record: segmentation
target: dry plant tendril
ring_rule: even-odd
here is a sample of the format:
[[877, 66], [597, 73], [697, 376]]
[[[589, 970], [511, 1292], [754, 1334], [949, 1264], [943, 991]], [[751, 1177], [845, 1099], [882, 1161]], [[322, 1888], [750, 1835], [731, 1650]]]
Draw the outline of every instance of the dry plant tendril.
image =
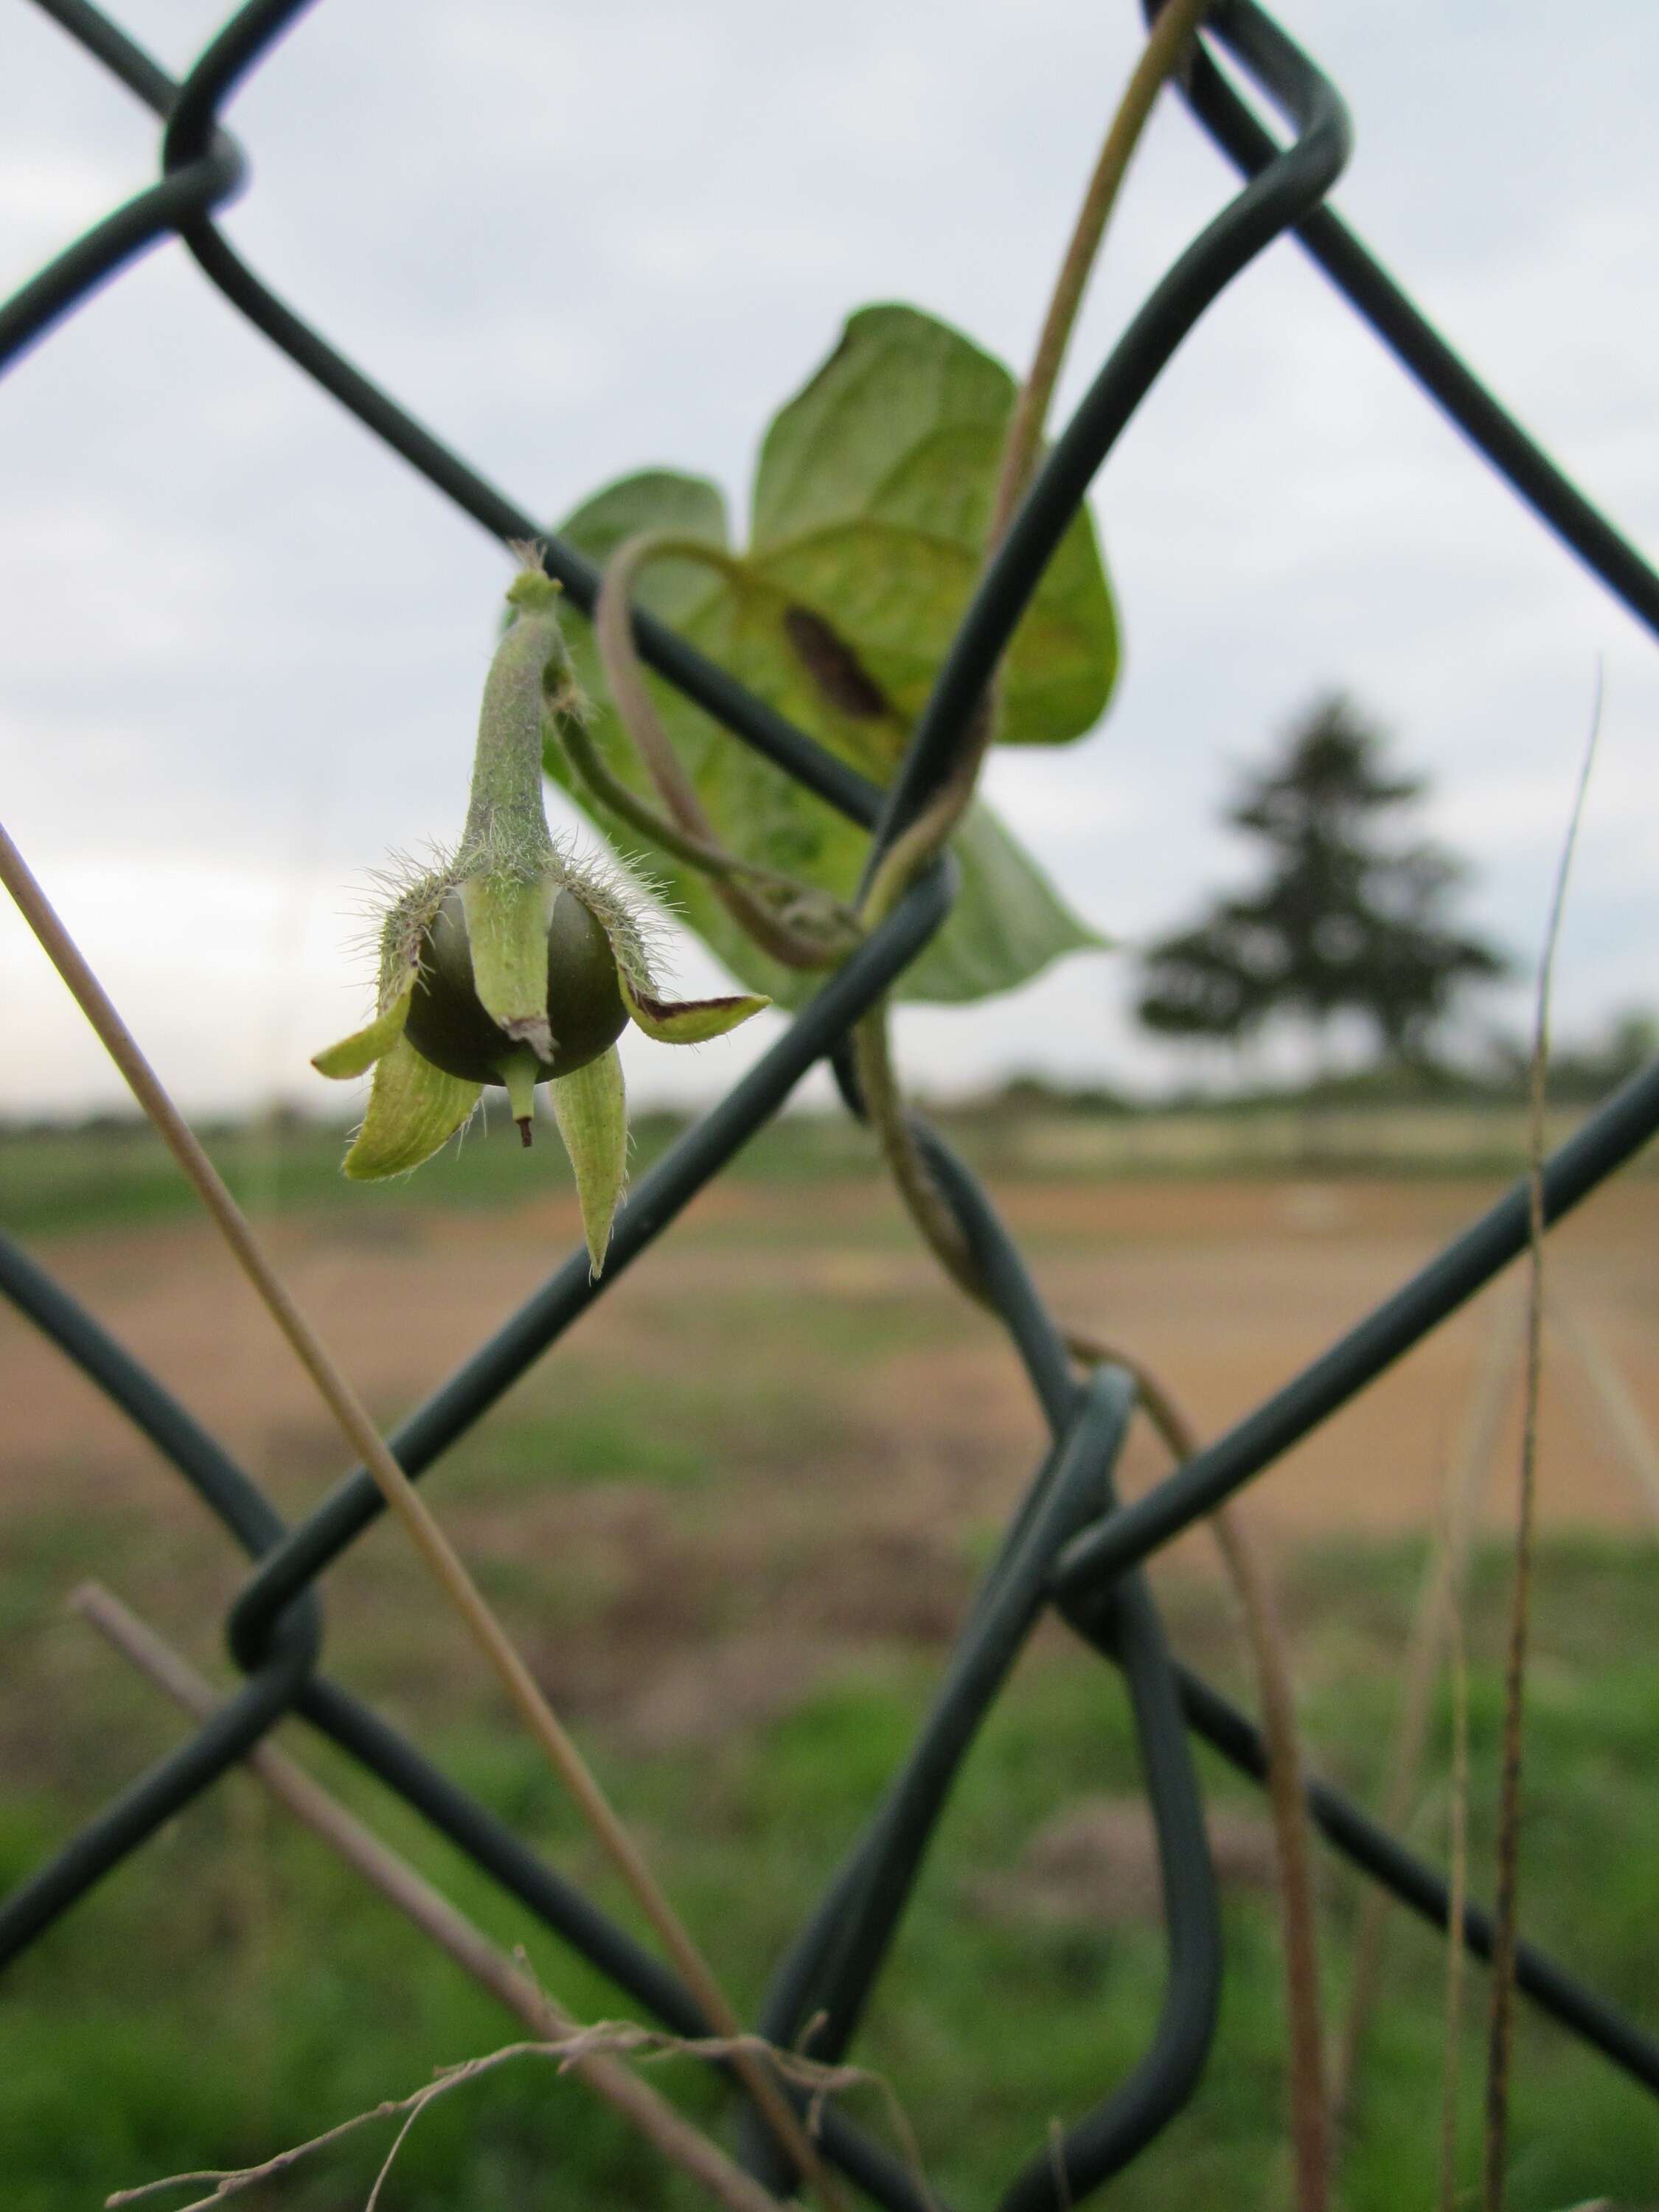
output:
[[[1324, 2069], [1313, 1893], [1293, 1698], [1282, 1636], [1236, 1512], [1215, 1516], [1223, 1561], [1238, 1594], [1262, 1693], [1286, 1952], [1291, 2106], [1298, 2212], [1323, 2212], [1329, 2186], [1330, 2124]], [[1182, 67], [1210, 0], [1169, 0], [1159, 14], [1107, 135], [1054, 289], [1031, 371], [1017, 398], [1000, 466], [987, 558], [1010, 524], [1037, 457], [1049, 401], [1115, 200], [1160, 87]], [[735, 862], [723, 853], [713, 866], [701, 856], [714, 835], [653, 708], [631, 637], [629, 594], [641, 568], [652, 557], [695, 558], [723, 565], [726, 557], [702, 542], [665, 533], [629, 540], [608, 563], [596, 624], [602, 660], [619, 717], [673, 823], [667, 845], [714, 877], [716, 892], [761, 945], [768, 940], [744, 918]], [[882, 999], [858, 1022], [854, 1054], [862, 1102], [902, 1200], [941, 1266], [965, 1295], [982, 1303], [985, 1287], [953, 1214], [934, 1182], [910, 1128], [893, 1060], [887, 1001]], [[878, 924], [953, 834], [972, 799], [999, 718], [994, 680], [969, 725], [953, 774], [923, 814], [889, 848], [867, 883], [856, 920], [866, 931]], [[1145, 1407], [1181, 1457], [1196, 1446], [1169, 1396], [1137, 1361], [1122, 1360], [1136, 1376]], [[1085, 1364], [1105, 1356], [1104, 1349], [1073, 1335], [1069, 1348]], [[635, 800], [624, 817], [653, 833]], [[579, 757], [575, 767], [616, 805]]]
[[1483, 2212], [1503, 2212], [1506, 2195], [1509, 2106], [1518, 1924], [1519, 1851], [1525, 1686], [1535, 1509], [1538, 1414], [1541, 1373], [1545, 1226], [1543, 1176], [1551, 1004], [1555, 957], [1570, 875], [1601, 729], [1602, 678], [1598, 665], [1589, 728], [1556, 875], [1538, 969], [1528, 1089], [1528, 1262], [1524, 1409], [1506, 1658], [1492, 1961], [1482, 2187]]

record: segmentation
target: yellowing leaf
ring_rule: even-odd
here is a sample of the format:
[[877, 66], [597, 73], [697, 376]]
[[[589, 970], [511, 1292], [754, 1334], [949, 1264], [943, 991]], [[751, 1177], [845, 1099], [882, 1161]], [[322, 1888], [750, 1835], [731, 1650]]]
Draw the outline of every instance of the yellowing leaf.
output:
[[376, 1180], [407, 1172], [429, 1158], [471, 1117], [483, 1086], [444, 1073], [427, 1060], [400, 1035], [376, 1064], [368, 1114], [343, 1163], [343, 1173], [352, 1180]]
[[313, 1055], [312, 1064], [323, 1076], [334, 1079], [348, 1079], [362, 1075], [391, 1048], [403, 1034], [416, 978], [412, 973], [409, 982], [397, 998], [369, 1024], [337, 1043]]
[[700, 1043], [726, 1033], [764, 1009], [771, 1001], [761, 995], [726, 996], [681, 1002], [665, 1001], [635, 987], [624, 975], [619, 976], [621, 991], [632, 1018], [645, 1034], [659, 1042], [681, 1044]]

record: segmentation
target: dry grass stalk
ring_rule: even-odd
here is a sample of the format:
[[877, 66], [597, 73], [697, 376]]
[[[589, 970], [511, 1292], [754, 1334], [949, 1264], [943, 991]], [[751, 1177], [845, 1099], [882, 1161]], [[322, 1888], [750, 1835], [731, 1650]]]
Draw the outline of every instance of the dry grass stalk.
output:
[[1304, 1773], [1288, 1653], [1267, 1583], [1240, 1516], [1224, 1506], [1211, 1516], [1212, 1528], [1240, 1603], [1261, 1698], [1263, 1725], [1268, 1745], [1268, 1783], [1274, 1830], [1285, 1966], [1295, 2192], [1297, 2212], [1323, 2212], [1328, 2202], [1332, 2160], [1332, 2131], [1324, 2062], [1316, 1919]]
[[[1507, 1299], [1497, 1305], [1452, 1459], [1446, 1467], [1441, 1504], [1406, 1655], [1401, 1705], [1380, 1818], [1389, 1829], [1401, 1830], [1408, 1820], [1427, 1744], [1443, 1644], [1455, 1618], [1470, 1547], [1514, 1381], [1522, 1309]], [[1336, 2076], [1334, 2109], [1339, 2131], [1354, 2112], [1365, 2039], [1380, 1987], [1384, 1938], [1394, 1900], [1389, 1892], [1376, 1884], [1367, 1887], [1354, 1945], [1354, 1960]]]
[[1615, 1362], [1593, 1331], [1586, 1326], [1576, 1307], [1555, 1292], [1549, 1300], [1547, 1320], [1574, 1356], [1594, 1401], [1623, 1457], [1650, 1520], [1659, 1525], [1659, 1445]]
[[[550, 2059], [562, 2073], [624, 2052], [647, 2063], [682, 2057], [735, 2063], [742, 2057], [765, 2062], [812, 2095], [811, 2113], [817, 2113], [829, 2097], [860, 2087], [873, 2087], [883, 2094], [908, 2160], [915, 2156], [915, 2140], [901, 2107], [883, 2077], [855, 2066], [820, 2064], [746, 2033], [734, 2038], [685, 2039], [626, 2022], [600, 2022], [555, 2039], [518, 2042], [438, 2071], [437, 2079], [404, 2098], [385, 2102], [256, 2166], [235, 2170], [206, 2170], [174, 2176], [106, 2199], [110, 2212], [170, 2187], [213, 2181], [214, 2191], [179, 2212], [205, 2212], [230, 2196], [286, 2172], [304, 2158], [380, 2118], [404, 2115], [404, 2123], [377, 2178], [364, 2212], [370, 2212], [412, 2122], [435, 2098], [522, 2057]], [[911, 2167], [924, 2203], [933, 2212], [933, 2203], [918, 2164]]]
[[1445, 1993], [1439, 2189], [1439, 2212], [1457, 2212], [1456, 2165], [1460, 2063], [1466, 1953], [1462, 1933], [1467, 1894], [1468, 1773], [1469, 1768], [1468, 1673], [1461, 1590], [1450, 1591], [1448, 1624], [1450, 1643], [1453, 1708], [1447, 1968]]
[[[349, 1448], [361, 1457], [439, 1584], [490, 1662], [518, 1711], [662, 1942], [706, 2016], [724, 2035], [741, 2035], [740, 2024], [720, 1985], [536, 1681], [436, 1521], [381, 1437], [358, 1395], [278, 1274], [246, 1217], [144, 1055], [3, 827], [0, 825], [0, 878], [144, 1111], [210, 1213], [237, 1263], [336, 1420]], [[831, 2212], [840, 2212], [842, 2196], [769, 2073], [746, 2051], [733, 2062], [782, 2147], [811, 2180]]]
[[1524, 1410], [1505, 1673], [1504, 1729], [1498, 1814], [1483, 2166], [1483, 2212], [1503, 2212], [1505, 2196], [1509, 2103], [1518, 1921], [1518, 1876], [1525, 1682], [1535, 1510], [1537, 1443], [1544, 1304], [1544, 1194], [1545, 1123], [1553, 965], [1567, 886], [1601, 726], [1601, 685], [1598, 671], [1591, 724], [1558, 868], [1539, 966], [1529, 1073], [1528, 1154], [1528, 1258]]

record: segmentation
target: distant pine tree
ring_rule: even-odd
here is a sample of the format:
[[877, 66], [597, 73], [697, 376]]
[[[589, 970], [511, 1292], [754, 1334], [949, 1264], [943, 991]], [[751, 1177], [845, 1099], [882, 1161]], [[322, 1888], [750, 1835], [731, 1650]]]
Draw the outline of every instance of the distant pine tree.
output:
[[1195, 923], [1154, 945], [1146, 955], [1139, 1013], [1146, 1025], [1167, 1036], [1241, 1042], [1275, 1015], [1297, 1015], [1321, 1030], [1340, 1011], [1358, 1012], [1374, 1025], [1382, 1054], [1397, 1061], [1427, 1063], [1431, 1032], [1461, 984], [1503, 975], [1508, 963], [1494, 947], [1449, 927], [1446, 909], [1468, 872], [1454, 856], [1431, 842], [1390, 842], [1387, 833], [1395, 812], [1420, 799], [1425, 780], [1386, 772], [1382, 737], [1361, 720], [1344, 697], [1326, 697], [1291, 729], [1281, 758], [1249, 781], [1225, 818], [1265, 846], [1266, 877], [1253, 893], [1220, 899]]

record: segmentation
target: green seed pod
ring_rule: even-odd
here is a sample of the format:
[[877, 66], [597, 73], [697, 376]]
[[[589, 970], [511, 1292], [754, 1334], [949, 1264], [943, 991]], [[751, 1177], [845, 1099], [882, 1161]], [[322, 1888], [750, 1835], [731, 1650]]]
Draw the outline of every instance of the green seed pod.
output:
[[[534, 1055], [536, 1082], [550, 1081], [575, 1073], [617, 1042], [629, 1018], [618, 982], [617, 961], [603, 925], [574, 890], [557, 890], [546, 933], [546, 1012], [554, 1047], [550, 1060]], [[404, 1033], [415, 1049], [440, 1070], [462, 1079], [489, 1085], [502, 1083], [503, 1034], [477, 997], [465, 908], [459, 893], [451, 890], [422, 938], [416, 977]]]
[[484, 688], [468, 818], [459, 852], [399, 884], [387, 905], [381, 928], [378, 1011], [372, 1023], [313, 1059], [320, 1073], [342, 1079], [374, 1071], [368, 1111], [343, 1164], [353, 1179], [390, 1177], [419, 1166], [471, 1119], [485, 1085], [505, 1086], [525, 1144], [530, 1145], [534, 1085], [549, 1083], [556, 1121], [572, 1158], [593, 1273], [599, 1273], [626, 1165], [626, 1111], [617, 1041], [629, 1019], [663, 1042], [699, 1042], [735, 1026], [769, 1002], [753, 994], [673, 1004], [656, 995], [636, 902], [614, 879], [577, 864], [552, 842], [541, 796], [541, 719], [544, 702], [557, 714], [583, 714], [555, 611], [558, 587], [534, 564], [521, 572], [507, 594], [516, 617], [499, 643]]

